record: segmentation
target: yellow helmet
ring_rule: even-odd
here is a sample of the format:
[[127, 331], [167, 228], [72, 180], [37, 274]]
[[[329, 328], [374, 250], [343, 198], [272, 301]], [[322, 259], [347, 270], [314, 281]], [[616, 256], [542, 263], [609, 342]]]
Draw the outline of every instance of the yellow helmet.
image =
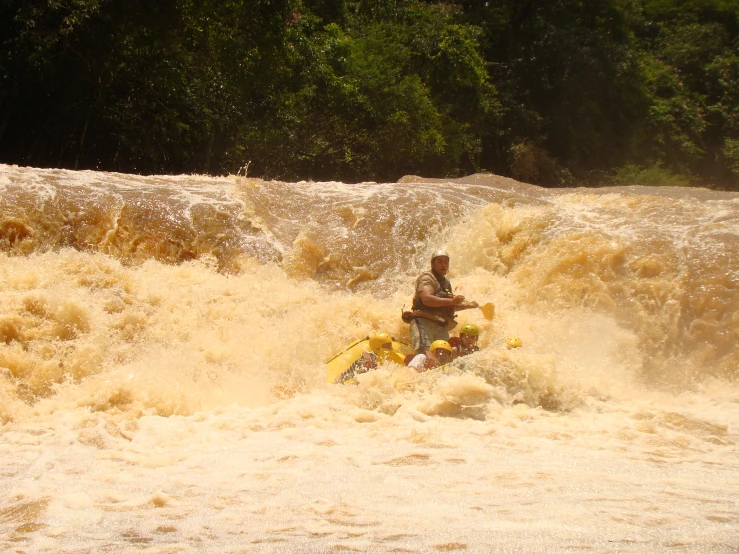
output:
[[477, 325], [471, 324], [465, 324], [459, 331], [460, 336], [465, 335], [473, 336], [475, 337], [479, 337], [479, 329]]
[[517, 348], [522, 346], [522, 342], [520, 338], [512, 336], [505, 338], [505, 342], [509, 348]]
[[392, 349], [392, 338], [389, 334], [385, 333], [379, 333], [371, 336], [369, 340], [369, 347], [372, 352], [377, 353], [383, 349], [383, 345], [390, 343]]
[[449, 254], [443, 249], [438, 249], [432, 254], [431, 259], [432, 264], [436, 257], [445, 257], [449, 258]]
[[452, 348], [448, 341], [442, 340], [437, 340], [430, 344], [429, 350], [433, 353], [437, 349], [441, 348], [446, 350], [452, 353]]

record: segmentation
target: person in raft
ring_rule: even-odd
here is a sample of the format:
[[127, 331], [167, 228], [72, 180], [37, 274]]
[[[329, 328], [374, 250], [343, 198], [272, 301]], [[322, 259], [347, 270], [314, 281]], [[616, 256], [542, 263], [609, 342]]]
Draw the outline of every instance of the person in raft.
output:
[[411, 311], [403, 312], [403, 321], [410, 324], [410, 333], [415, 353], [420, 354], [427, 352], [432, 342], [438, 340], [449, 341], [450, 337], [449, 332], [457, 323], [454, 318], [456, 311], [480, 307], [478, 303], [473, 301], [466, 301], [463, 295], [454, 295], [451, 284], [446, 278], [449, 268], [449, 254], [443, 250], [437, 250], [432, 254], [430, 270], [423, 273], [417, 278]]
[[471, 324], [466, 324], [459, 330], [459, 337], [452, 337], [449, 342], [453, 349], [454, 357], [465, 356], [480, 350], [480, 348], [476, 345], [479, 337], [479, 329], [477, 325]]
[[338, 384], [342, 384], [360, 374], [365, 373], [373, 369], [377, 368], [378, 364], [388, 358], [393, 350], [392, 337], [386, 333], [373, 334], [369, 339], [368, 344], [370, 351], [363, 353], [361, 357], [351, 364], [348, 369], [335, 378], [334, 383]]
[[430, 345], [429, 352], [425, 354], [418, 354], [408, 363], [408, 367], [414, 368], [417, 372], [421, 372], [450, 363], [453, 359], [453, 353], [451, 345], [447, 341], [441, 340], [436, 340]]

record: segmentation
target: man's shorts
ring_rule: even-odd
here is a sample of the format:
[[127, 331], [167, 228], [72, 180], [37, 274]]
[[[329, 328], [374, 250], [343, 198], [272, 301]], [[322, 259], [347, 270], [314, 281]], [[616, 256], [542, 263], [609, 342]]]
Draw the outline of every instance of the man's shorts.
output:
[[448, 331], [443, 327], [425, 318], [414, 318], [410, 324], [410, 334], [414, 350], [416, 354], [424, 353], [429, 350], [430, 344], [437, 340], [443, 340], [448, 341], [450, 338]]

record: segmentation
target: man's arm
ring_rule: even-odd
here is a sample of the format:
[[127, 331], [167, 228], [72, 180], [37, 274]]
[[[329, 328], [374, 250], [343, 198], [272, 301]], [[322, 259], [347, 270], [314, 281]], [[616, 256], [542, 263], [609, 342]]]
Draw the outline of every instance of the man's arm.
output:
[[455, 311], [465, 310], [467, 309], [480, 308], [479, 304], [475, 301], [463, 301], [463, 302], [456, 306], [455, 307]]
[[418, 373], [424, 371], [424, 367], [426, 360], [426, 355], [422, 354], [418, 354], [409, 362], [408, 367], [415, 369]]
[[458, 306], [464, 303], [465, 297], [461, 295], [454, 296], [446, 298], [435, 296], [431, 290], [424, 288], [419, 293], [421, 299], [424, 305], [431, 307], [453, 307], [456, 309], [466, 309], [464, 308], [458, 308]]

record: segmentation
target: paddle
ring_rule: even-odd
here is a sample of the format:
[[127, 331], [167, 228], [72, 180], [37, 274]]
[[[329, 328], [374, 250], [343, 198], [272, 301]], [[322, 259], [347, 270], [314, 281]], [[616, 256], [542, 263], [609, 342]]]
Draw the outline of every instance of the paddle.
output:
[[482, 312], [484, 317], [489, 321], [493, 319], [494, 315], [494, 303], [489, 302], [479, 307]]
[[[482, 311], [483, 315], [487, 320], [491, 321], [494, 316], [494, 304], [490, 302], [483, 305], [477, 307]], [[454, 287], [455, 293], [459, 287]]]

